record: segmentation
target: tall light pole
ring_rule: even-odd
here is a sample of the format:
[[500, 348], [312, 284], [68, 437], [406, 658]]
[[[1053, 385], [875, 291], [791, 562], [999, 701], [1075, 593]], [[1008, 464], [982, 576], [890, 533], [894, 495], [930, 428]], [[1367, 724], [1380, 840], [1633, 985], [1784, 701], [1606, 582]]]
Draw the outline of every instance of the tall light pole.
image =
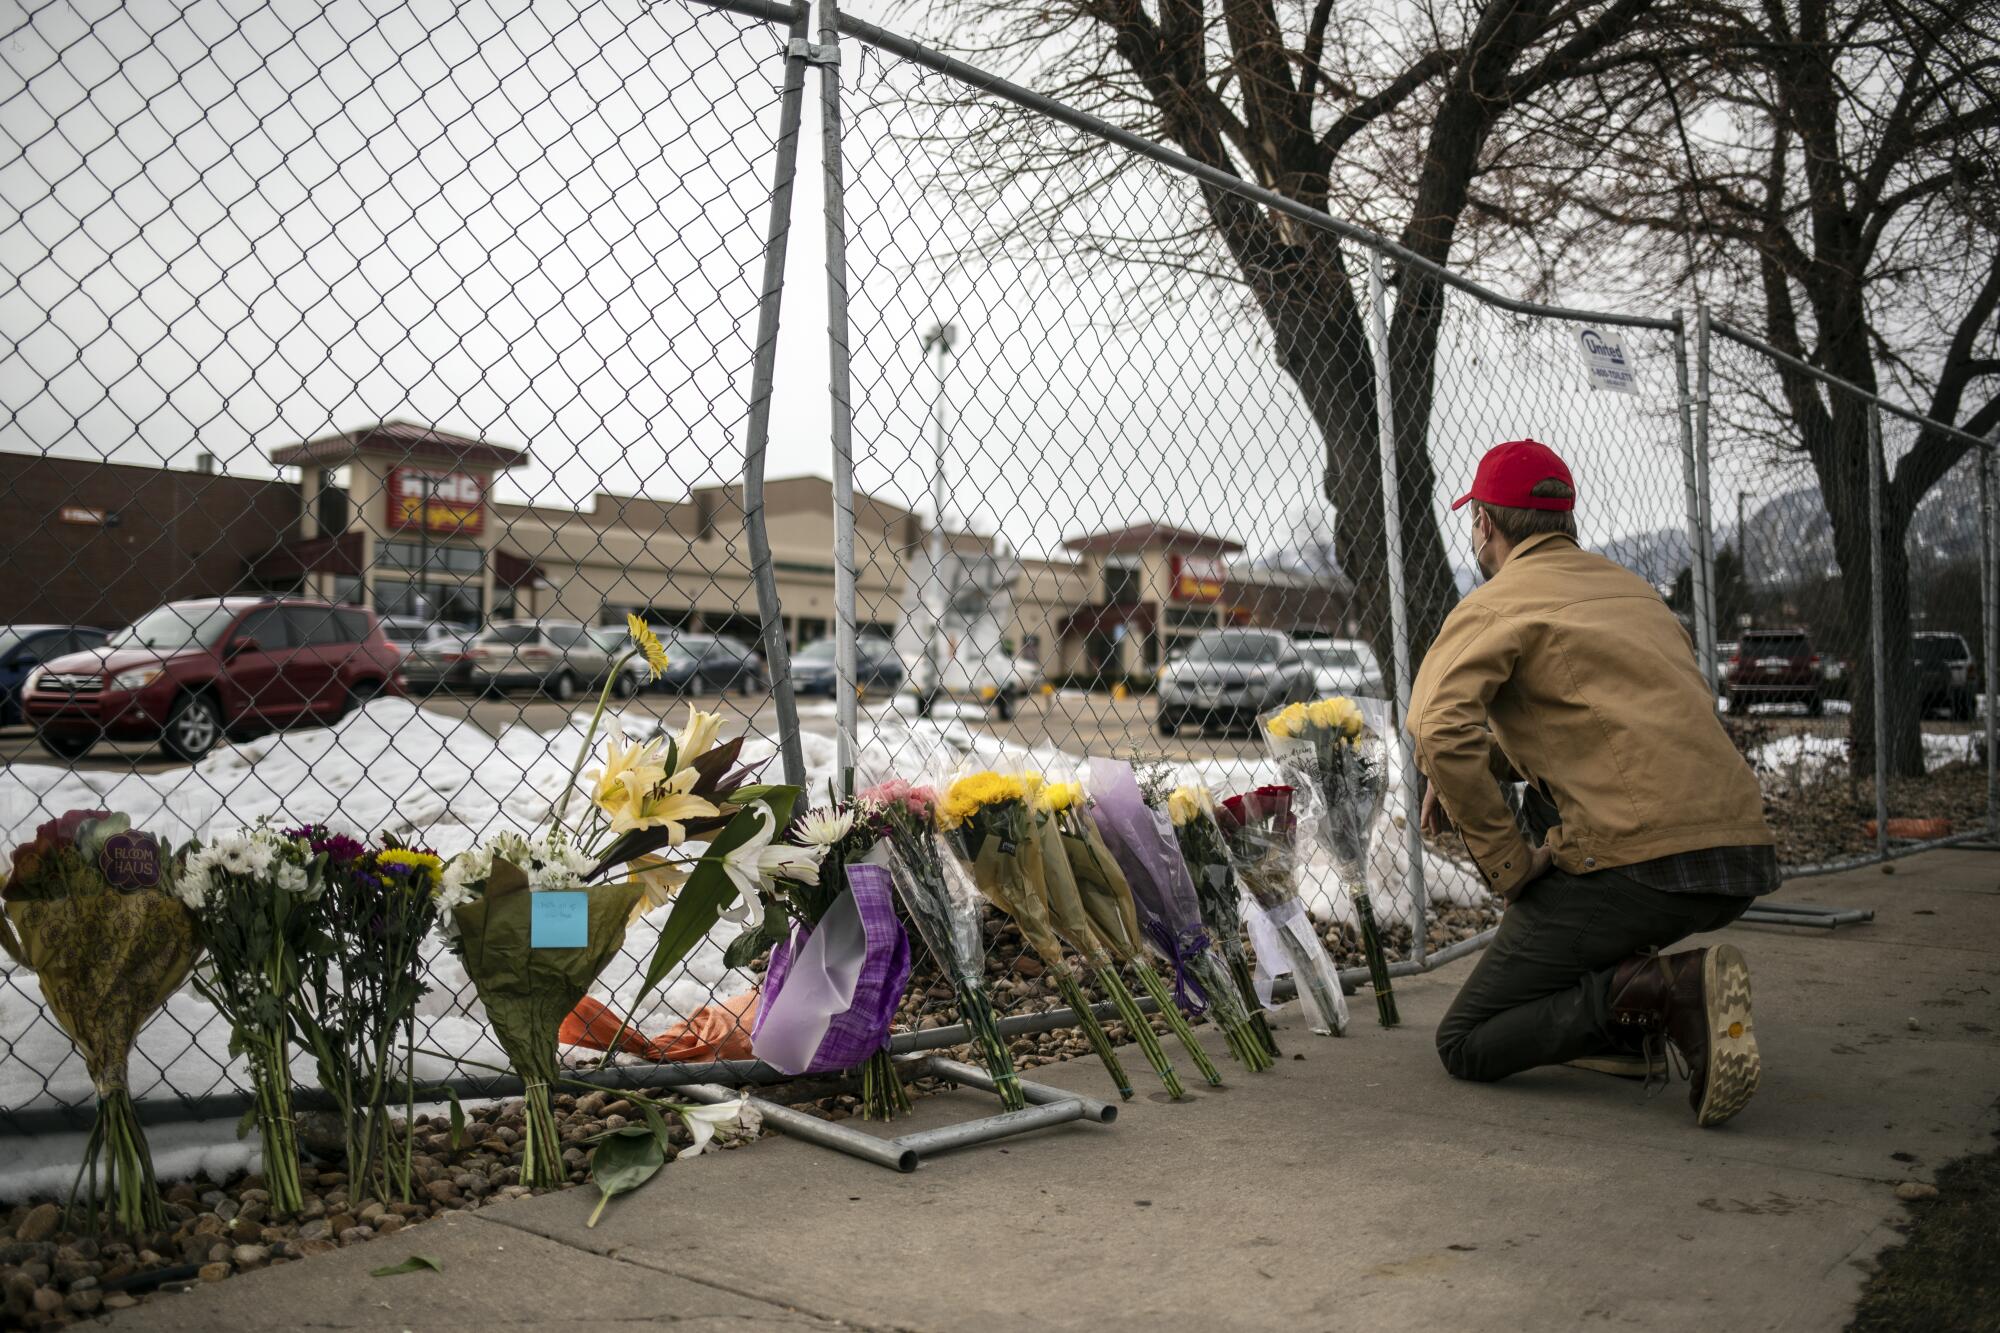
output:
[[[945, 482], [944, 477], [946, 444], [945, 397], [946, 379], [949, 361], [960, 339], [960, 333], [955, 324], [939, 320], [921, 333], [920, 342], [925, 355], [933, 360], [935, 377], [931, 408], [933, 424], [933, 462], [930, 484], [933, 518], [928, 543], [930, 576], [934, 581], [941, 578], [944, 550]], [[942, 625], [932, 625], [927, 633], [924, 654], [928, 677], [926, 688], [934, 693], [942, 687], [942, 664], [937, 646]]]

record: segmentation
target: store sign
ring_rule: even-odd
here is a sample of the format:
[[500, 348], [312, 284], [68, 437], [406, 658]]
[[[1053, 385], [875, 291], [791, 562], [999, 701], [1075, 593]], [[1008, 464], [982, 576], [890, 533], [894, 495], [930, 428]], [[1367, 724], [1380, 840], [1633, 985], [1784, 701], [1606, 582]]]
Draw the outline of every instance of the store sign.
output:
[[1583, 328], [1578, 331], [1578, 340], [1584, 363], [1588, 385], [1591, 389], [1632, 394], [1637, 392], [1635, 371], [1625, 349], [1621, 334], [1594, 328]]
[[89, 526], [107, 526], [108, 512], [102, 509], [75, 505], [64, 505], [59, 510], [59, 520], [65, 523]]
[[1213, 603], [1223, 595], [1225, 573], [1223, 562], [1218, 558], [1174, 555], [1170, 557], [1173, 595], [1177, 601]]
[[435, 533], [475, 536], [482, 532], [484, 516], [484, 481], [478, 476], [460, 472], [438, 472], [412, 467], [391, 468], [388, 487], [388, 524], [391, 529], [423, 528]]

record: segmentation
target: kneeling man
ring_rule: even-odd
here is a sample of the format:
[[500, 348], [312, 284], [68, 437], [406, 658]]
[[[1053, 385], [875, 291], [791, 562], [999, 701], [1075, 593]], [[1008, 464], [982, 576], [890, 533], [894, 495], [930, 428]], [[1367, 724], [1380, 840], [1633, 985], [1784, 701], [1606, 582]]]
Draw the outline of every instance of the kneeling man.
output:
[[[1780, 879], [1755, 777], [1726, 734], [1684, 628], [1651, 585], [1614, 562], [1581, 549], [1576, 539], [1574, 482], [1564, 462], [1546, 445], [1523, 439], [1490, 449], [1456, 509], [1471, 504], [1474, 553], [1486, 580], [1448, 615], [1415, 680], [1409, 721], [1419, 765], [1429, 782], [1422, 817], [1429, 833], [1456, 825], [1488, 886], [1508, 902], [1499, 928], [1438, 1029], [1437, 1050], [1452, 1076], [1488, 1082], [1531, 1067], [1644, 1052], [1648, 1069], [1664, 1068], [1663, 1042], [1673, 1046], [1687, 1067], [1698, 1124], [1717, 1125], [1741, 1109], [1756, 1089], [1760, 1072], [1746, 963], [1731, 944], [1664, 955], [1659, 951], [1692, 934], [1725, 927]], [[1529, 828], [1544, 835], [1531, 844], [1500, 784], [1524, 781]]]

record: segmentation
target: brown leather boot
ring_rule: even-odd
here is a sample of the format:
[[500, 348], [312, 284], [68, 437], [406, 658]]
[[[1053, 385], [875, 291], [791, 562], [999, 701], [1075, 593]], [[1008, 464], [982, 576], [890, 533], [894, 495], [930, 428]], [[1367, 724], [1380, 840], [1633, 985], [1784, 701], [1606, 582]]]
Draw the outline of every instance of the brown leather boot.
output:
[[1625, 960], [1614, 973], [1611, 991], [1612, 1020], [1621, 1028], [1635, 1029], [1652, 1039], [1663, 1038], [1679, 1052], [1688, 1067], [1691, 1105], [1701, 1126], [1718, 1125], [1740, 1111], [1757, 1088], [1761, 1069], [1752, 1023], [1748, 969], [1739, 951], [1730, 944], [1665, 956], [1655, 952]]

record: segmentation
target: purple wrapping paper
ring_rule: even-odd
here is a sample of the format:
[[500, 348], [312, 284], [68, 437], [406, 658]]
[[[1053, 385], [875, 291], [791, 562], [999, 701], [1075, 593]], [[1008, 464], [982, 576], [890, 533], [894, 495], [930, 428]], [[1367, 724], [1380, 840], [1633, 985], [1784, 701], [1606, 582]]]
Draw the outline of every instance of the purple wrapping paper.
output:
[[1090, 763], [1089, 784], [1094, 822], [1131, 888], [1148, 941], [1173, 968], [1176, 1001], [1196, 1015], [1206, 1007], [1206, 996], [1188, 972], [1188, 963], [1212, 943], [1200, 913], [1199, 901], [1168, 813], [1147, 806], [1130, 762], [1093, 757]]
[[894, 909], [892, 881], [886, 868], [854, 863], [846, 868], [849, 892], [840, 897], [813, 931], [795, 928], [791, 937], [773, 947], [752, 1032], [752, 1054], [789, 1075], [827, 1073], [856, 1067], [885, 1045], [893, 1016], [907, 986], [912, 968], [911, 947]]

